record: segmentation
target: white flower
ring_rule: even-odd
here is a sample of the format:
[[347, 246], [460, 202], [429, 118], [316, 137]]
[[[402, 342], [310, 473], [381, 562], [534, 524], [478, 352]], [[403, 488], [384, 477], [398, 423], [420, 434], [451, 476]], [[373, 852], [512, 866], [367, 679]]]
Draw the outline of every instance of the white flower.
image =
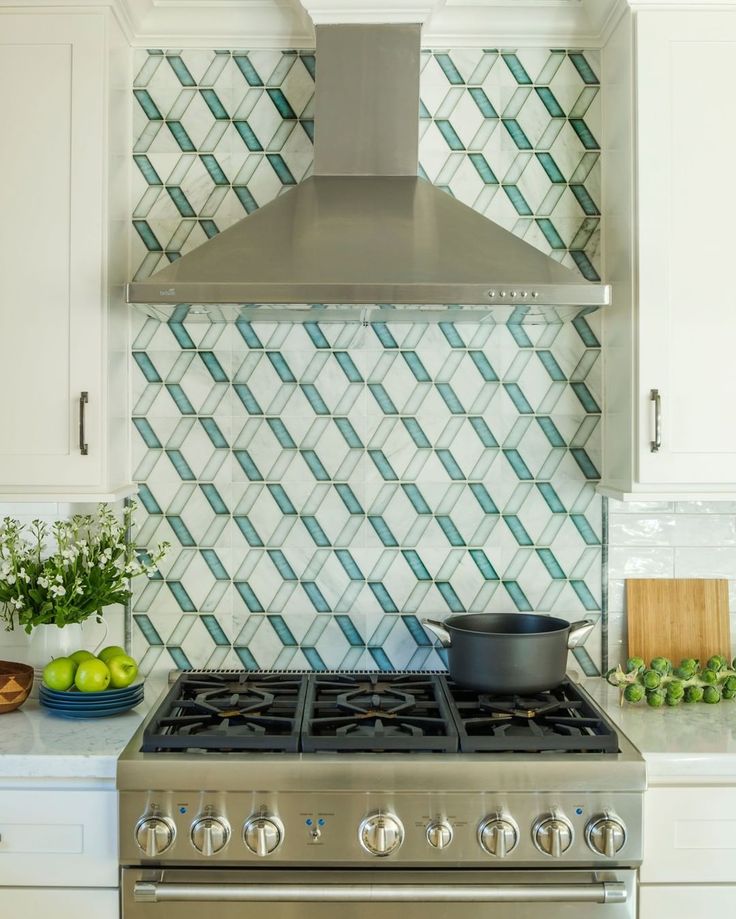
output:
[[47, 578], [43, 576], [42, 576], [38, 578], [38, 584], [43, 588], [48, 588], [49, 586], [49, 582]]
[[11, 598], [10, 602], [14, 607], [17, 611], [21, 611], [23, 608], [23, 601], [19, 598]]

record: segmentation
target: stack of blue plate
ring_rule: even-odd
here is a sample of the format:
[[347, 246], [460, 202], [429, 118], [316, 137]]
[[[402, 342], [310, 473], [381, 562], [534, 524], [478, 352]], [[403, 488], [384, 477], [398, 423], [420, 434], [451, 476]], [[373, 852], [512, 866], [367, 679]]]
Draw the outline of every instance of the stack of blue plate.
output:
[[39, 700], [41, 705], [52, 713], [63, 717], [87, 719], [110, 716], [127, 711], [141, 702], [144, 696], [144, 686], [142, 682], [125, 688], [113, 689], [92, 693], [84, 693], [74, 689], [67, 691], [58, 691], [50, 689], [42, 684], [39, 690]]

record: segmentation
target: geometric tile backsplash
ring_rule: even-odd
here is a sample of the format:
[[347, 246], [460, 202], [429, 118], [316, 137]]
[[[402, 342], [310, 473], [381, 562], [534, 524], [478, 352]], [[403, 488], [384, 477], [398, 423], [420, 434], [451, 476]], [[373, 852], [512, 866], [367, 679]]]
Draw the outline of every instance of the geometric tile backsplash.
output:
[[[168, 539], [173, 546], [157, 577], [137, 587], [133, 602], [132, 644], [146, 671], [161, 666], [436, 669], [444, 661], [419, 619], [462, 611], [551, 610], [567, 618], [601, 617], [601, 501], [595, 494], [600, 452], [600, 352], [597, 315], [537, 327], [457, 320], [399, 323], [240, 321], [236, 324], [192, 322], [184, 310], [167, 323], [134, 314], [133, 361], [134, 476], [140, 482], [139, 543]], [[434, 183], [590, 278], [597, 278], [600, 168], [597, 56], [594, 52], [465, 50], [423, 53], [420, 171]], [[305, 52], [188, 51], [139, 53], [136, 66], [134, 256], [140, 278], [206, 240], [309, 174], [312, 160], [314, 55]], [[578, 666], [593, 674], [601, 665], [602, 623], [577, 656]]]

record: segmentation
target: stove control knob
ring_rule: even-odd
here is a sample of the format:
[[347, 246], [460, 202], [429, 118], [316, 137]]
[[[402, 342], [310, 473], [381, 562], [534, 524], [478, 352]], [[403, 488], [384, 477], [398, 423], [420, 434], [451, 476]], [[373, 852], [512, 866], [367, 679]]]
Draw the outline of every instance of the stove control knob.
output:
[[253, 853], [262, 857], [268, 856], [278, 848], [283, 838], [283, 830], [279, 823], [272, 817], [255, 815], [249, 818], [244, 825], [243, 836], [246, 847]]
[[616, 815], [607, 812], [594, 817], [588, 824], [586, 828], [586, 840], [591, 850], [596, 853], [611, 858], [615, 857], [625, 844], [626, 838], [626, 830], [624, 824]]
[[362, 822], [359, 829], [359, 840], [361, 845], [369, 854], [382, 857], [389, 855], [400, 847], [403, 841], [404, 833], [403, 827], [398, 818], [389, 814], [378, 813], [367, 816]]
[[567, 818], [558, 813], [551, 813], [539, 818], [533, 826], [532, 834], [535, 845], [543, 853], [555, 857], [560, 857], [570, 848], [573, 838], [573, 828]]
[[139, 847], [148, 858], [155, 858], [168, 850], [173, 843], [176, 833], [175, 825], [169, 818], [156, 815], [142, 817], [136, 825], [135, 837]]
[[481, 846], [487, 853], [498, 858], [504, 858], [513, 851], [518, 842], [518, 830], [514, 823], [507, 817], [503, 815], [495, 815], [482, 822], [479, 828], [478, 835]]
[[451, 825], [442, 821], [438, 821], [429, 824], [426, 831], [426, 837], [429, 845], [435, 849], [442, 850], [449, 846], [453, 837], [453, 831]]
[[206, 812], [204, 815], [195, 820], [192, 826], [190, 835], [193, 846], [205, 856], [211, 856], [222, 850], [230, 839], [230, 827], [225, 819]]

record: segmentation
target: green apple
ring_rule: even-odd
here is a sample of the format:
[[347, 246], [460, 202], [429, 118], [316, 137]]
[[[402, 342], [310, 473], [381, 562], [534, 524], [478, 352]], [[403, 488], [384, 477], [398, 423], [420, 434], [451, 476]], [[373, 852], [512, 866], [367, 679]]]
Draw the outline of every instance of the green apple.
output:
[[135, 660], [126, 655], [119, 655], [108, 660], [107, 663], [110, 673], [110, 682], [112, 687], [117, 688], [123, 688], [129, 686], [136, 678], [138, 671], [138, 666]]
[[84, 660], [94, 659], [94, 655], [90, 652], [84, 649], [80, 649], [67, 656], [77, 665], [81, 664]]
[[126, 652], [125, 649], [119, 646], [108, 646], [103, 649], [97, 654], [97, 658], [107, 664], [112, 658], [120, 656], [126, 656]]
[[99, 692], [107, 689], [110, 682], [110, 671], [107, 665], [103, 661], [93, 658], [81, 662], [78, 667], [74, 679], [74, 683], [79, 691], [88, 693]]
[[69, 658], [61, 657], [53, 660], [44, 667], [43, 674], [43, 682], [48, 688], [58, 691], [67, 691], [73, 684], [77, 667], [75, 662]]

